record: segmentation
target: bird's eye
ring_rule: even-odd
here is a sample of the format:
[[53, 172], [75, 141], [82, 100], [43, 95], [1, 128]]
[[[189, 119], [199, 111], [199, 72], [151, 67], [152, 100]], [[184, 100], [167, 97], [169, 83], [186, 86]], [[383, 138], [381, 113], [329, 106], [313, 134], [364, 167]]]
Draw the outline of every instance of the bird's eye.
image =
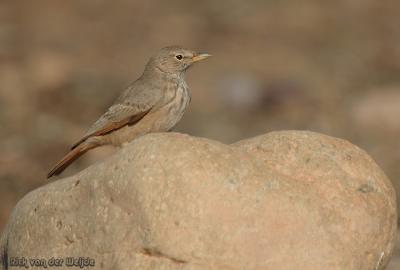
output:
[[176, 55], [176, 59], [181, 60], [183, 59], [183, 56], [179, 54], [180, 55]]

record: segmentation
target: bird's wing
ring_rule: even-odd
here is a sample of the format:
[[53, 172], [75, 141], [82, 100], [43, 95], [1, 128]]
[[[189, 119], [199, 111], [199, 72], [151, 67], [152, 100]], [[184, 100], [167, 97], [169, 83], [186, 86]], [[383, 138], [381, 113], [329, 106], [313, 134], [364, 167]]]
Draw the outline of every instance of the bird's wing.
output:
[[73, 149], [90, 137], [104, 135], [128, 125], [132, 125], [138, 122], [158, 104], [162, 96], [162, 88], [159, 84], [154, 84], [153, 81], [148, 81], [140, 79], [134, 82], [117, 98], [115, 102], [91, 127], [82, 139], [73, 145], [71, 149]]
[[104, 135], [121, 128], [127, 125], [131, 125], [136, 123], [144, 117], [152, 108], [150, 104], [142, 106], [136, 106], [121, 104], [114, 104], [95, 122], [83, 138], [73, 145], [71, 149], [75, 148], [90, 137]]

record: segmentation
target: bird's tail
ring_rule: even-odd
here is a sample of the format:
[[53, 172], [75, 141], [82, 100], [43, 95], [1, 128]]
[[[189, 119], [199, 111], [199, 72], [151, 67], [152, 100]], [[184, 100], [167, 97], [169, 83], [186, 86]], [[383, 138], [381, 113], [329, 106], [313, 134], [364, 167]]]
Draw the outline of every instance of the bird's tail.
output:
[[98, 146], [98, 145], [86, 143], [84, 142], [72, 150], [59, 161], [54, 167], [47, 175], [47, 179], [55, 175], [58, 175], [77, 159], [89, 150], [94, 148]]

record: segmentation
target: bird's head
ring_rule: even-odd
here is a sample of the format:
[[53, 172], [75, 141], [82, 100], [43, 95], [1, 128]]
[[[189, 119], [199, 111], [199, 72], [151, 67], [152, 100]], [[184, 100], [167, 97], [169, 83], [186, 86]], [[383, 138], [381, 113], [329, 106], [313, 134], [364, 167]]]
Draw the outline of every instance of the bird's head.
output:
[[158, 51], [149, 61], [146, 68], [156, 68], [165, 73], [175, 74], [179, 74], [183, 72], [187, 69], [194, 63], [205, 59], [211, 56], [210, 54], [206, 53], [200, 53], [178, 46], [168, 46], [170, 47], [165, 47]]

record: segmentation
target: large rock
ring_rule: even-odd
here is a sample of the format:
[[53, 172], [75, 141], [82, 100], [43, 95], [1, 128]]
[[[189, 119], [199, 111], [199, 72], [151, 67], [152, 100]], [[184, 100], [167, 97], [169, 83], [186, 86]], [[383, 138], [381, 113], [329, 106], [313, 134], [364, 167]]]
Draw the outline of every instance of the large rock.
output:
[[397, 218], [395, 196], [391, 183], [374, 161], [363, 151], [346, 141], [310, 132], [287, 131], [272, 133], [229, 145], [206, 139], [173, 133], [148, 135], [135, 140], [110, 158], [83, 171], [77, 175], [54, 182], [31, 192], [18, 203], [2, 236], [1, 248], [4, 258], [43, 258], [47, 263], [50, 258], [89, 257], [95, 260], [95, 269], [224, 269], [229, 270], [282, 269], [345, 269], [376, 270], [385, 268], [393, 249]]

